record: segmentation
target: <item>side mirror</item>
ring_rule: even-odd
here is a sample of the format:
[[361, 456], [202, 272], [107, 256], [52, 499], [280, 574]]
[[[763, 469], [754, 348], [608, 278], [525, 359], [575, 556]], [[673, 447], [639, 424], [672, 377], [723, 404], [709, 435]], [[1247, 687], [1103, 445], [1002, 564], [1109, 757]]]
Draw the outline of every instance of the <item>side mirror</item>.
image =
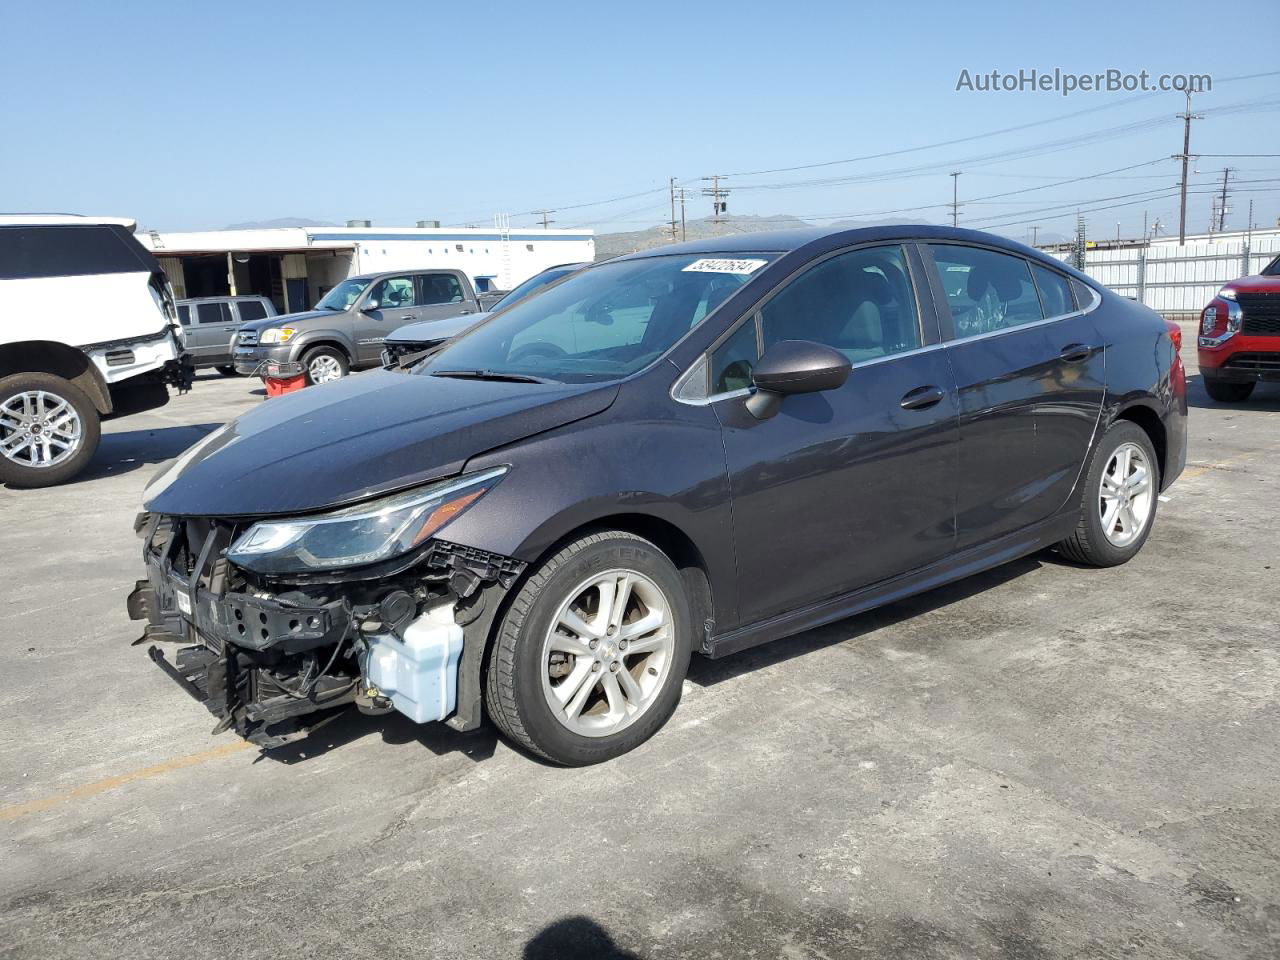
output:
[[360, 312], [365, 313], [371, 313], [376, 311], [381, 308], [378, 299], [368, 299], [360, 308]]
[[788, 395], [819, 392], [838, 388], [846, 382], [851, 370], [851, 363], [845, 355], [830, 347], [812, 341], [789, 340], [777, 342], [767, 350], [753, 370], [752, 377], [756, 392], [746, 400], [746, 408], [756, 419], [764, 420], [775, 415], [783, 397]]

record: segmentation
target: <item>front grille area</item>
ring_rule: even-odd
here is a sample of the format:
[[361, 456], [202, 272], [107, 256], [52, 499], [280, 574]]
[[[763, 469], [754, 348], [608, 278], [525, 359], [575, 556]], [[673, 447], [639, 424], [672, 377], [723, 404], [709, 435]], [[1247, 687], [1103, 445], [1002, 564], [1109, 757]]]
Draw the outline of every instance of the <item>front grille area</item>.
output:
[[1223, 366], [1232, 369], [1254, 372], [1271, 372], [1280, 373], [1280, 353], [1238, 353], [1229, 358]]
[[1280, 336], [1280, 293], [1238, 293], [1236, 298], [1242, 313], [1242, 334], [1258, 336]]

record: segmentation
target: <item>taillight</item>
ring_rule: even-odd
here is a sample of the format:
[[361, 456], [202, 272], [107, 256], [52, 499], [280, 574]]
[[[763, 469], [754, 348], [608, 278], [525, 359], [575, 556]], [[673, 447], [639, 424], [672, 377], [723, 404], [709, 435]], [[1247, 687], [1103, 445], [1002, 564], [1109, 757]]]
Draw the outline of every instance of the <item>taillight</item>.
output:
[[1179, 324], [1171, 320], [1165, 320], [1174, 349], [1175, 355], [1179, 355], [1182, 347], [1182, 331]]

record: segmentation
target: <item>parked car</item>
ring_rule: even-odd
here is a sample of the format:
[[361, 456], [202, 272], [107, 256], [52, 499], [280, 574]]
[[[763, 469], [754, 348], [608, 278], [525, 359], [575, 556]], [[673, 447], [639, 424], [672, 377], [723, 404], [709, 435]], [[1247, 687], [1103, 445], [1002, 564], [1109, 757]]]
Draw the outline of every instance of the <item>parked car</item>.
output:
[[284, 315], [242, 325], [233, 353], [235, 370], [242, 374], [254, 374], [265, 361], [302, 361], [310, 384], [342, 379], [351, 370], [380, 365], [383, 340], [389, 332], [408, 323], [480, 313], [480, 305], [468, 276], [460, 270], [435, 269], [416, 271], [395, 271], [347, 278], [330, 290], [312, 311]]
[[180, 300], [176, 305], [183, 343], [197, 368], [213, 367], [225, 376], [233, 376], [236, 372], [231, 359], [238, 331], [243, 324], [274, 317], [278, 314], [274, 305], [268, 298], [259, 296], [215, 296]]
[[100, 441], [100, 419], [152, 409], [168, 402], [170, 388], [189, 389], [192, 371], [176, 335], [175, 306], [168, 283], [156, 260], [134, 237], [132, 220], [61, 215], [0, 215], [0, 481], [14, 487], [44, 487], [64, 482], [79, 473], [90, 461]]
[[447, 321], [433, 320], [420, 321], [395, 330], [385, 338], [381, 359], [384, 366], [395, 363], [403, 358], [416, 355], [436, 347], [470, 329], [493, 313], [511, 306], [552, 283], [585, 267], [586, 263], [571, 263], [551, 267], [531, 277], [493, 302], [481, 313], [465, 318], [456, 318]]
[[1199, 367], [1206, 390], [1211, 398], [1220, 402], [1241, 402], [1248, 399], [1257, 383], [1263, 381], [1280, 382], [1280, 258], [1276, 258], [1256, 276], [1241, 277], [1223, 286], [1202, 312], [1198, 350]]
[[[722, 237], [656, 249], [594, 265], [495, 315], [406, 374], [387, 371], [273, 400], [212, 434], [152, 480], [139, 521], [147, 576], [129, 598], [131, 616], [149, 621], [144, 638], [178, 643], [175, 662], [153, 644], [150, 657], [238, 734], [270, 748], [345, 704], [473, 730], [485, 712], [512, 741], [559, 764], [588, 764], [620, 755], [650, 737], [674, 712], [692, 652], [715, 658], [836, 620], [1052, 546], [1078, 563], [1107, 567], [1133, 558], [1152, 531], [1159, 499], [1186, 461], [1186, 379], [1165, 321], [1035, 250], [1002, 238], [952, 227], [881, 226]], [[541, 342], [563, 349], [517, 357], [523, 345]]]

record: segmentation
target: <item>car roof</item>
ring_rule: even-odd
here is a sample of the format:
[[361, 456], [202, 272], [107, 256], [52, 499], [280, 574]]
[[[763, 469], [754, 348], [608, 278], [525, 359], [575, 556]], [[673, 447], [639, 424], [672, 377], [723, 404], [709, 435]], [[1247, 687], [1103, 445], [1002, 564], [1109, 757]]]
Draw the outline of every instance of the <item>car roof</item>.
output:
[[184, 298], [174, 301], [179, 304], [186, 304], [202, 302], [219, 301], [230, 301], [253, 300], [266, 302], [270, 302], [268, 297], [260, 295], [231, 295], [218, 295], [188, 298]]
[[616, 258], [622, 260], [679, 254], [768, 253], [786, 254], [815, 243], [830, 247], [877, 241], [914, 239], [935, 240], [953, 240], [990, 244], [1043, 257], [1039, 252], [1008, 238], [973, 230], [927, 224], [902, 223], [859, 227], [811, 227], [718, 236], [653, 248]]
[[126, 227], [130, 232], [134, 232], [137, 226], [136, 221], [130, 218], [87, 216], [57, 213], [15, 213], [11, 214], [0, 214], [0, 226], [37, 226], [60, 225], [114, 225]]

